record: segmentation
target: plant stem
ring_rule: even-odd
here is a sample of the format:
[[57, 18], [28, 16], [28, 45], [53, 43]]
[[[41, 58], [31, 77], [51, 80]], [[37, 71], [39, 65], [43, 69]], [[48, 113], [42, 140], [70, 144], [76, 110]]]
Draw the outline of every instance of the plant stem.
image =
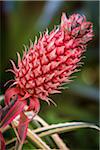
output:
[[[64, 150], [69, 150], [69, 149], [65, 144], [61, 138], [60, 138], [58, 134], [52, 134], [51, 136], [59, 148], [59, 149]], [[41, 123], [42, 125], [46, 127], [49, 126], [47, 122], [45, 122], [42, 118], [37, 115], [36, 117], [35, 115], [35, 119]]]
[[[38, 147], [44, 150], [50, 150], [49, 146], [44, 142], [42, 140], [38, 135], [33, 132], [28, 128], [27, 133], [27, 135], [31, 140], [32, 141], [36, 143]], [[18, 126], [18, 121], [14, 119], [13, 122], [14, 126]], [[22, 146], [21, 147], [22, 143], [18, 148], [18, 150], [21, 150]]]

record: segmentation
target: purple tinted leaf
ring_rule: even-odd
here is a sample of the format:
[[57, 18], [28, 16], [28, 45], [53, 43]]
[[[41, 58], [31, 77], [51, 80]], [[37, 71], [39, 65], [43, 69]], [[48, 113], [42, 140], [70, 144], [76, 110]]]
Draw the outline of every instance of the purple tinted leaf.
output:
[[21, 100], [17, 100], [16, 102], [8, 112], [5, 117], [1, 120], [1, 127], [3, 128], [12, 122], [14, 118], [22, 112], [26, 104], [26, 101], [25, 100], [19, 101]]
[[26, 137], [28, 125], [30, 121], [30, 120], [24, 113], [23, 111], [20, 115], [20, 118], [18, 127], [18, 131], [21, 142], [22, 143], [24, 143], [24, 141]]
[[0, 147], [1, 145], [0, 149], [2, 150], [5, 150], [5, 141], [1, 132], [0, 133]]
[[12, 97], [13, 96], [19, 93], [19, 90], [16, 88], [10, 88], [6, 90], [5, 94], [5, 98], [4, 101], [5, 99], [5, 104], [7, 104], [8, 105]]

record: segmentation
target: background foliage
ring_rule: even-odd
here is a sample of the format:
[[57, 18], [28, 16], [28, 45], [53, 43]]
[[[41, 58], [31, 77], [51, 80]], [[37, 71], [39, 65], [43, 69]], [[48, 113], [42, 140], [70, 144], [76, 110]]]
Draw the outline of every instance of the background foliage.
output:
[[[60, 23], [60, 19], [62, 12], [66, 12], [68, 16], [74, 13], [78, 13], [86, 15], [87, 19], [93, 23], [94, 27], [94, 35], [93, 41], [91, 41], [85, 54], [86, 58], [82, 60], [85, 63], [80, 72], [73, 74], [78, 77], [74, 79], [74, 81], [68, 85], [64, 86], [69, 88], [64, 90], [63, 89], [62, 94], [51, 95], [52, 99], [57, 103], [57, 107], [53, 106], [54, 105], [48, 106], [45, 102], [41, 102], [41, 110], [39, 115], [46, 120], [49, 124], [55, 123], [75, 121], [85, 121], [97, 124], [98, 126], [99, 107], [98, 109], [99, 89], [98, 81], [99, 79], [99, 75], [98, 71], [99, 65], [99, 31], [99, 1], [41, 1], [0, 1], [1, 15], [1, 35], [0, 39], [1, 45], [1, 51], [0, 76], [0, 83], [1, 89], [0, 93], [3, 94], [7, 87], [5, 89], [4, 84], [5, 82], [13, 77], [11, 73], [5, 73], [5, 70], [10, 67], [9, 59], [11, 58], [17, 62], [16, 58], [16, 53], [18, 50], [22, 55], [23, 44], [28, 45], [30, 39], [34, 42], [35, 35], [39, 36], [39, 32], [44, 31], [46, 27], [50, 30], [53, 29], [53, 25], [56, 25]], [[67, 133], [61, 134], [60, 135], [68, 146], [73, 150], [98, 150], [98, 133], [90, 129], [79, 129], [79, 130]], [[7, 139], [9, 134], [13, 135], [10, 133], [5, 135]], [[26, 143], [26, 147], [28, 146]]]

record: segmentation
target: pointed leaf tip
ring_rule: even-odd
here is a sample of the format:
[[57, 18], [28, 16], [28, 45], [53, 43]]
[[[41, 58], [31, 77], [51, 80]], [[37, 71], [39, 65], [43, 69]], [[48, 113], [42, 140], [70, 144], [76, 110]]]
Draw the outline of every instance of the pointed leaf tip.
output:
[[5, 141], [3, 136], [1, 132], [0, 133], [0, 144], [1, 142], [0, 147], [1, 150], [5, 150]]

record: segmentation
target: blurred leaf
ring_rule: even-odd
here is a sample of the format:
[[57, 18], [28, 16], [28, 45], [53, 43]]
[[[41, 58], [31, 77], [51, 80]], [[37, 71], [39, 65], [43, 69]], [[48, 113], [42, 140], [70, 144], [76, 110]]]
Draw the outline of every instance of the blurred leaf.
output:
[[[55, 143], [58, 147], [60, 149], [68, 150], [68, 148], [64, 142], [63, 141], [58, 134], [52, 134], [51, 136]], [[47, 127], [49, 126], [49, 124], [39, 116], [37, 116], [39, 115], [35, 116], [35, 119], [40, 123], [41, 123], [42, 126]], [[52, 142], [49, 136], [46, 137], [49, 138], [49, 144], [50, 142], [53, 143]], [[50, 144], [51, 146], [55, 144], [51, 144]]]
[[85, 84], [79, 84], [78, 81], [76, 85], [75, 83], [71, 85], [70, 86], [72, 91], [76, 92], [77, 93], [82, 96], [90, 99], [91, 102], [91, 100], [95, 101], [93, 100], [97, 101], [98, 101], [99, 97], [99, 89], [94, 87], [83, 85]]
[[35, 149], [37, 148], [32, 145], [34, 144], [30, 144], [32, 143], [28, 141], [28, 142], [23, 145], [22, 150], [28, 150]]
[[44, 6], [43, 9], [43, 10], [35, 25], [36, 27], [36, 29], [40, 29], [41, 31], [48, 27], [48, 26], [51, 22], [53, 18], [62, 6], [62, 4], [65, 2], [63, 1], [46, 1]]
[[100, 128], [97, 126], [92, 124], [81, 122], [71, 122], [69, 123], [62, 123], [54, 125], [51, 125], [47, 127], [44, 127], [34, 130], [34, 132], [39, 134], [40, 137], [53, 134], [56, 133], [62, 133], [72, 131], [76, 129], [83, 128], [92, 128], [98, 130], [100, 130]]

